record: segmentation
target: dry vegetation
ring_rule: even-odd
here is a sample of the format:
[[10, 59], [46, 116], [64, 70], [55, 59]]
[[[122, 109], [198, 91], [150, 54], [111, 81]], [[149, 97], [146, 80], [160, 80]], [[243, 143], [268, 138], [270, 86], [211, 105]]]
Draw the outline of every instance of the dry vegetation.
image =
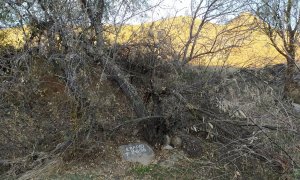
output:
[[[204, 53], [211, 47], [214, 42], [216, 45], [216, 49], [227, 44], [234, 46], [226, 51], [221, 51], [219, 56], [216, 52], [211, 56], [205, 54], [194, 59], [191, 63], [195, 65], [209, 66], [219, 66], [248, 67], [255, 67], [260, 68], [267, 65], [272, 65], [280, 63], [284, 63], [284, 57], [278, 53], [274, 47], [270, 44], [270, 40], [255, 26], [256, 20], [255, 16], [248, 13], [240, 15], [234, 19], [224, 24], [211, 23], [205, 24], [203, 31], [196, 48], [199, 54]], [[163, 51], [168, 51], [168, 54], [172, 54], [176, 56], [178, 52], [184, 48], [185, 44], [189, 37], [190, 24], [192, 20], [190, 17], [182, 17], [171, 18], [141, 25], [127, 25], [122, 27], [119, 31], [118, 38], [112, 34], [108, 34], [110, 40], [114, 40], [116, 37], [118, 43], [129, 43], [138, 39], [144, 38], [144, 35], [149, 33], [154, 39], [157, 44], [163, 44], [168, 47]], [[198, 27], [201, 22], [201, 19], [196, 19], [194, 30]], [[224, 61], [224, 53], [229, 56]], [[107, 32], [113, 32], [111, 30]]]
[[[224, 61], [224, 51], [219, 56], [215, 53], [213, 53], [213, 57], [205, 55], [202, 56], [193, 60], [192, 64], [197, 65], [223, 66], [244, 67], [255, 67], [260, 68], [267, 65], [272, 65], [280, 63], [284, 63], [284, 57], [278, 53], [274, 47], [272, 47], [270, 40], [258, 29], [254, 25], [256, 21], [256, 17], [248, 13], [240, 15], [234, 19], [225, 24], [210, 23], [205, 25], [203, 32], [203, 38], [200, 38], [197, 49], [204, 52], [211, 47], [211, 45], [217, 35], [219, 36], [216, 43], [218, 47], [228, 43], [236, 46], [227, 51], [228, 57]], [[182, 16], [158, 21], [151, 23], [146, 23], [142, 25], [126, 25], [115, 28], [114, 26], [108, 24], [105, 28], [105, 35], [109, 43], [131, 44], [145, 38], [145, 36], [150, 35], [153, 41], [157, 44], [167, 46], [163, 50], [168, 52], [167, 54], [175, 56], [177, 52], [183, 48], [188, 38], [189, 26], [192, 20], [191, 18]], [[2, 30], [0, 33], [1, 45], [11, 45], [15, 47], [21, 47], [24, 43], [24, 38], [21, 28]], [[196, 23], [195, 28], [201, 23], [201, 19], [196, 19]], [[77, 28], [76, 32], [81, 32], [81, 30]]]
[[[77, 16], [72, 3], [65, 5], [58, 0], [55, 8], [38, 0], [46, 19], [55, 20], [54, 24], [42, 28], [33, 23], [24, 29], [16, 28], [1, 30], [0, 67], [0, 179], [180, 179], [300, 179], [300, 110], [295, 108], [291, 98], [283, 98], [284, 92], [286, 65], [277, 63], [284, 63], [284, 58], [270, 44], [269, 40], [258, 27], [255, 16], [245, 13], [228, 22], [221, 24], [204, 21], [190, 17], [176, 17], [142, 25], [127, 25], [123, 24], [103, 25], [101, 21], [92, 23], [93, 16], [102, 18], [105, 4], [99, 5], [97, 13], [93, 14], [84, 0], [78, 2], [78, 11], [85, 15], [78, 25], [71, 27]], [[155, 149], [156, 159], [150, 166], [143, 166], [133, 163], [123, 162], [118, 153], [118, 146], [124, 144], [138, 141], [147, 142]], [[183, 145], [172, 150], [163, 150], [166, 135], [180, 138]], [[65, 15], [65, 11], [72, 14], [66, 22], [56, 18], [56, 14]], [[17, 2], [10, 7], [21, 7]]]

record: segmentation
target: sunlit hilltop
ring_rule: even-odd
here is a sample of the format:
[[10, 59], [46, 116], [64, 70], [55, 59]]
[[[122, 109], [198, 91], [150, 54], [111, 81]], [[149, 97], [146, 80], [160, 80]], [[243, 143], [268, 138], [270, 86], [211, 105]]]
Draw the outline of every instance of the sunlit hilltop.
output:
[[[284, 58], [273, 48], [267, 36], [255, 28], [256, 17], [248, 13], [244, 13], [225, 24], [219, 24], [208, 22], [204, 25], [199, 35], [195, 48], [195, 59], [189, 63], [196, 65], [207, 65], [218, 66], [223, 65], [239, 67], [257, 67], [284, 62]], [[172, 18], [139, 25], [125, 25], [116, 27], [107, 24], [105, 34], [107, 38], [111, 43], [130, 44], [141, 40], [147, 43], [155, 43], [169, 53], [169, 58], [179, 57], [182, 52], [185, 45], [189, 38], [190, 32], [190, 25], [193, 20], [189, 17], [182, 16], [178, 17]], [[0, 35], [2, 45], [11, 45], [18, 48], [24, 45], [24, 32], [19, 28], [12, 28], [10, 29], [1, 30]], [[196, 18], [193, 30], [194, 34], [202, 21]]]

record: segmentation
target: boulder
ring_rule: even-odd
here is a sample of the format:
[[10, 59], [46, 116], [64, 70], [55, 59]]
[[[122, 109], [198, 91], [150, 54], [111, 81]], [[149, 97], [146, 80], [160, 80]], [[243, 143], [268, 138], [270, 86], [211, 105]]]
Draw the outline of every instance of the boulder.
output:
[[153, 149], [148, 145], [144, 143], [133, 143], [131, 144], [123, 145], [119, 147], [119, 150], [123, 160], [130, 162], [138, 162], [144, 165], [147, 165], [151, 163], [155, 156]]

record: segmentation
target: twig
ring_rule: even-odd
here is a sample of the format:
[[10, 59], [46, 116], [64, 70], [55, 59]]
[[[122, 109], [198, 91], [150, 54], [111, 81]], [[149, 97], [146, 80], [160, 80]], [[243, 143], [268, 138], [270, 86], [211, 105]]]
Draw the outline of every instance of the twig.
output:
[[[288, 152], [283, 149], [279, 144], [272, 140], [272, 138], [265, 132], [264, 132], [263, 128], [273, 129], [274, 130], [278, 129], [277, 127], [267, 126], [260, 126], [257, 124], [255, 122], [252, 118], [244, 118], [248, 120], [249, 120], [253, 123], [252, 126], [255, 126], [260, 129], [261, 132], [267, 137], [270, 142], [276, 146], [285, 153], [292, 162], [293, 162], [294, 166], [298, 168], [299, 167], [297, 163], [294, 160], [288, 153]], [[189, 103], [187, 101], [182, 95], [174, 91], [173, 92], [173, 93], [177, 99], [178, 98], [181, 101], [185, 103], [187, 108], [193, 112], [193, 110], [196, 110], [211, 116], [211, 114], [207, 112], [193, 106]], [[212, 116], [219, 120], [221, 118], [218, 118], [218, 117], [214, 115]], [[219, 126], [222, 129], [220, 130], [224, 130], [223, 128]], [[232, 133], [229, 133], [229, 135], [232, 135]], [[215, 123], [214, 123], [215, 125], [217, 124]], [[226, 130], [225, 132], [227, 132]]]
[[247, 119], [250, 120], [253, 124], [254, 125], [259, 128], [264, 135], [268, 138], [270, 142], [276, 146], [285, 153], [288, 157], [293, 163], [296, 168], [300, 167], [299, 166], [295, 160], [291, 157], [287, 151], [282, 148], [279, 144], [272, 140], [272, 138], [265, 132], [264, 131], [261, 126], [257, 125], [254, 120], [250, 117]]
[[57, 145], [55, 149], [51, 151], [51, 154], [54, 155], [64, 151], [65, 150], [74, 142], [72, 140], [68, 140], [64, 142]]
[[[278, 131], [285, 131], [292, 132], [296, 134], [300, 135], [300, 134], [299, 132], [287, 129], [286, 129], [283, 127], [267, 125], [262, 125], [259, 127], [263, 128], [275, 131], [275, 130]], [[244, 126], [256, 126], [256, 127], [259, 125], [255, 124], [237, 124], [235, 125]]]
[[14, 162], [10, 160], [0, 160], [0, 166], [7, 166], [13, 164], [14, 164]]

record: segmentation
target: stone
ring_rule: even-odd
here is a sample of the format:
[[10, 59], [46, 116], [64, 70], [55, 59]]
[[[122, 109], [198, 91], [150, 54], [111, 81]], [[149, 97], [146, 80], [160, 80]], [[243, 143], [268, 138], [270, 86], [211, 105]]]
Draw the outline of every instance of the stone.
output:
[[298, 113], [300, 113], [300, 104], [294, 103], [292, 103], [293, 106], [295, 111]]
[[171, 141], [170, 137], [168, 136], [170, 135], [165, 135], [164, 138], [164, 143], [163, 143], [165, 146], [170, 145]]
[[123, 160], [130, 162], [136, 162], [140, 163], [144, 165], [149, 165], [154, 158], [155, 156], [153, 149], [148, 145], [144, 143], [133, 143], [131, 144], [123, 145], [119, 147], [119, 150], [121, 154]]
[[171, 145], [176, 148], [178, 148], [182, 146], [182, 139], [180, 137], [176, 136], [172, 137], [171, 141]]
[[173, 150], [174, 148], [172, 146], [168, 145], [165, 145], [161, 148], [164, 150]]

